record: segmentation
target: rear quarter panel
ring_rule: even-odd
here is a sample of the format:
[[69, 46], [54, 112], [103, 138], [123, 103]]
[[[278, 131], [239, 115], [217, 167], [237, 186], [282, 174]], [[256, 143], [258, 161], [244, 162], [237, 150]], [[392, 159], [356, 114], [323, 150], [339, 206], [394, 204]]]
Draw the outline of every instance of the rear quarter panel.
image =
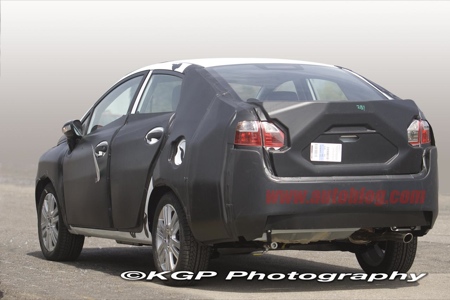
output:
[[[204, 242], [210, 242], [227, 239], [231, 235], [226, 226], [226, 209], [224, 204], [225, 186], [225, 172], [227, 152], [232, 148], [233, 138], [230, 134], [230, 125], [234, 120], [239, 104], [228, 94], [222, 92], [219, 86], [214, 86], [214, 80], [208, 77], [208, 72], [201, 68], [192, 66], [186, 69], [181, 94], [181, 99], [175, 116], [169, 128], [168, 139], [163, 149], [153, 174], [154, 186], [167, 185], [175, 192], [184, 207], [192, 231], [197, 240]], [[176, 166], [172, 160], [176, 146], [181, 139], [186, 139], [186, 149], [183, 164]]]

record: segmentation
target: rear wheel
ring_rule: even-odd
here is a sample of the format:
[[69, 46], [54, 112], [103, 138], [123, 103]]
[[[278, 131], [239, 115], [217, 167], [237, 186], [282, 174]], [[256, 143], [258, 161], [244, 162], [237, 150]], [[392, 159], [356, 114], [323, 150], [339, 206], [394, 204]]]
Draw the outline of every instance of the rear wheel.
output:
[[52, 186], [48, 184], [41, 193], [38, 209], [38, 231], [40, 246], [43, 254], [46, 259], [56, 261], [67, 261], [77, 259], [81, 252], [84, 242], [84, 236], [76, 235], [71, 234], [63, 222], [59, 202]]
[[[153, 220], [152, 231], [153, 255], [155, 266], [158, 272], [169, 271], [169, 275], [174, 272], [179, 271], [189, 271], [196, 273], [202, 270], [206, 270], [208, 265], [211, 249], [209, 246], [203, 245], [196, 241], [190, 229], [183, 209], [176, 196], [172, 193], [167, 193], [161, 199], [156, 208]], [[196, 282], [192, 280], [177, 281], [170, 278], [170, 276], [166, 276], [167, 280], [166, 283], [170, 285], [190, 285]]]
[[356, 253], [357, 260], [363, 270], [367, 273], [386, 273], [391, 274], [394, 270], [403, 273], [407, 272], [411, 267], [415, 258], [417, 247], [417, 237], [414, 237], [412, 241], [408, 243], [389, 241], [372, 243], [367, 245], [363, 250]]

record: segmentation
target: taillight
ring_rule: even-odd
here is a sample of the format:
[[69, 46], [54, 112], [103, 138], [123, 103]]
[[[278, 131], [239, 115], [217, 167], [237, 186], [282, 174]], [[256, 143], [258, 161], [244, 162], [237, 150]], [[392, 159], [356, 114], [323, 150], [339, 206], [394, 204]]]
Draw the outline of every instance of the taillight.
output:
[[260, 126], [260, 121], [243, 121], [238, 123], [236, 130], [235, 139], [235, 145], [258, 146], [262, 145]]
[[431, 143], [431, 139], [429, 125], [427, 121], [423, 120], [414, 120], [410, 125], [407, 130], [408, 141], [410, 145], [415, 146], [419, 146], [423, 144], [427, 144]]
[[430, 144], [431, 142], [430, 128], [428, 122], [423, 120], [421, 122], [421, 144]]
[[264, 143], [264, 147], [278, 149], [284, 146], [284, 133], [275, 125], [271, 123], [265, 122], [261, 122], [262, 131], [263, 135]]
[[240, 121], [237, 125], [235, 136], [235, 145], [254, 146], [263, 146], [267, 148], [279, 149], [284, 146], [284, 134], [282, 130], [278, 128], [275, 124], [267, 122], [253, 121]]

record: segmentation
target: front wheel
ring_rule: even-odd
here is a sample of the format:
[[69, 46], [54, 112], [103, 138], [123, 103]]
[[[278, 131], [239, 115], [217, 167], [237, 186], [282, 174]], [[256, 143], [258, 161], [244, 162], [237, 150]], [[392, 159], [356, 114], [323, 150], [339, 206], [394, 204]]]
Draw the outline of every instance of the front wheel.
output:
[[63, 221], [60, 208], [59, 202], [57, 198], [56, 193], [52, 186], [49, 183], [44, 189], [41, 194], [38, 206], [38, 233], [40, 245], [43, 254], [46, 259], [54, 261], [68, 261], [77, 259], [81, 252], [84, 242], [84, 236], [71, 234], [68, 230]]
[[[199, 271], [206, 270], [209, 262], [210, 252], [210, 247], [200, 244], [194, 237], [189, 226], [183, 209], [176, 196], [172, 193], [167, 193], [161, 199], [156, 208], [153, 220], [152, 229], [153, 258], [155, 266], [158, 272], [169, 271], [169, 275], [174, 272], [181, 271], [189, 271], [195, 274]], [[165, 276], [168, 280], [164, 282], [170, 285], [190, 285], [196, 282], [189, 280], [178, 281], [174, 280], [169, 276]]]
[[391, 274], [394, 270], [403, 273], [407, 272], [411, 267], [415, 258], [417, 247], [417, 237], [414, 237], [412, 241], [408, 243], [390, 241], [371, 243], [364, 247], [364, 249], [356, 253], [357, 260], [363, 270], [367, 273], [384, 273]]

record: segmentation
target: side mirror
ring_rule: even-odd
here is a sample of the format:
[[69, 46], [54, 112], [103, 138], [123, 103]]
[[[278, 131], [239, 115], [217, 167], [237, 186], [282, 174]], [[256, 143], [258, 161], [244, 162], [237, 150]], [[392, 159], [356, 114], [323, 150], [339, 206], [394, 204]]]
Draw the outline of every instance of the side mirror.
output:
[[70, 151], [72, 151], [75, 146], [76, 141], [80, 138], [82, 137], [82, 124], [80, 120], [74, 120], [72, 121], [66, 122], [62, 128], [62, 131], [67, 138], [67, 140]]

